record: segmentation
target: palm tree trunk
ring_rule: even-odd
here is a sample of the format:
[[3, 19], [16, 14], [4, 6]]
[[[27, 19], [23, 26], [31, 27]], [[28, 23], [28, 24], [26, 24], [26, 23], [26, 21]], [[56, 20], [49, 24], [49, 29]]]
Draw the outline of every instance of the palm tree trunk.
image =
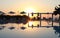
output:
[[52, 15], [52, 28], [53, 26], [53, 13]]
[[59, 15], [59, 27], [60, 25], [60, 13]]

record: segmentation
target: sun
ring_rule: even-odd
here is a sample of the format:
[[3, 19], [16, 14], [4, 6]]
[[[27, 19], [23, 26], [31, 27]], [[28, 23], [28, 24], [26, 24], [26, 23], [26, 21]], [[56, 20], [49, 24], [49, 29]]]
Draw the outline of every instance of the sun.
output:
[[33, 22], [31, 21], [29, 21], [29, 26], [32, 26]]
[[35, 12], [35, 9], [33, 8], [27, 8], [24, 10], [26, 13], [30, 13]]

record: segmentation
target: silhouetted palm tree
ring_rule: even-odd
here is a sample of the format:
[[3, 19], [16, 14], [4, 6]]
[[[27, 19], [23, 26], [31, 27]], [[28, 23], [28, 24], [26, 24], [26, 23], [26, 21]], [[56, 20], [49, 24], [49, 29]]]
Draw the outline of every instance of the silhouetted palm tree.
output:
[[60, 16], [60, 5], [55, 7], [55, 11], [52, 13], [56, 15], [59, 14]]
[[[60, 18], [60, 5], [59, 5], [55, 7], [55, 11], [52, 13], [55, 15], [59, 14], [59, 20]], [[60, 24], [60, 19], [59, 21], [59, 26]]]
[[25, 14], [27, 13], [23, 11], [21, 12], [19, 13], [21, 14]]

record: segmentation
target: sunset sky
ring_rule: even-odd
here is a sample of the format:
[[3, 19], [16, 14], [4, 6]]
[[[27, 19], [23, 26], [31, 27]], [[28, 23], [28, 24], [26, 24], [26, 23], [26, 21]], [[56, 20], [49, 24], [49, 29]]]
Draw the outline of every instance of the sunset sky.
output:
[[[54, 9], [54, 7], [60, 4], [60, 0], [0, 0], [0, 11], [9, 12], [9, 11], [13, 11], [17, 12], [20, 11], [18, 12], [25, 11], [28, 10], [26, 11], [37, 12], [52, 12]], [[30, 9], [30, 10], [29, 11], [29, 9]]]

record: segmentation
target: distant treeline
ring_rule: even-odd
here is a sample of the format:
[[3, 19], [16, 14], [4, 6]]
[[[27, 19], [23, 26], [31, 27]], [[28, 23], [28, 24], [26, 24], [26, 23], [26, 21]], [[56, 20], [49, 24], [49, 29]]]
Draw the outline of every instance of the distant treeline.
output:
[[0, 15], [0, 24], [12, 23], [21, 23], [26, 24], [30, 18], [28, 16], [24, 15], [23, 16], [19, 15], [12, 15], [14, 16], [6, 15]]

